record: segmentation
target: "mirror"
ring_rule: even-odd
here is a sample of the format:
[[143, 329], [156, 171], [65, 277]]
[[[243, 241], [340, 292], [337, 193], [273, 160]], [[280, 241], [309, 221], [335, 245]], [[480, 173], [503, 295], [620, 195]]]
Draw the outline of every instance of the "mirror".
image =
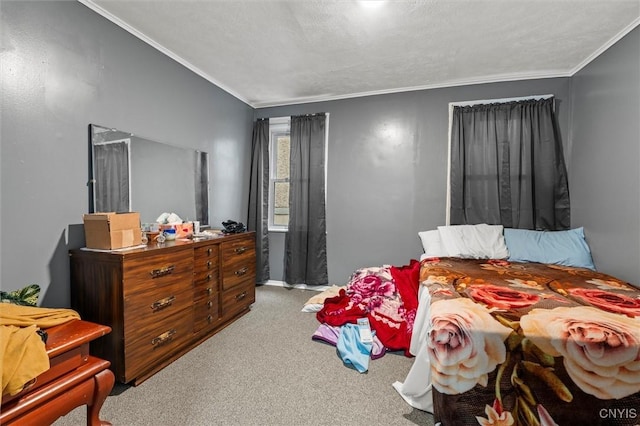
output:
[[102, 126], [90, 124], [90, 160], [89, 212], [132, 211], [140, 212], [141, 223], [153, 223], [163, 212], [174, 213], [184, 220], [198, 220], [204, 226], [209, 225], [208, 186], [208, 156], [206, 152], [171, 145], [154, 141], [123, 131]]

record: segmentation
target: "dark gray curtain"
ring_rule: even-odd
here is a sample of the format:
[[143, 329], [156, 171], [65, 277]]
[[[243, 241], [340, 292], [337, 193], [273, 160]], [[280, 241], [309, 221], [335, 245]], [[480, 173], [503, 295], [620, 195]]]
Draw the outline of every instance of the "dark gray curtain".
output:
[[247, 230], [256, 232], [256, 280], [259, 284], [270, 280], [268, 232], [269, 158], [269, 119], [260, 119], [255, 122], [253, 131], [252, 144], [249, 199]]
[[291, 120], [290, 141], [290, 179], [289, 202], [289, 224], [285, 242], [285, 282], [291, 284], [324, 285], [328, 283], [326, 247], [325, 188], [325, 129], [326, 117], [324, 113], [304, 116], [293, 116]]
[[93, 167], [95, 183], [95, 201], [94, 212], [128, 212], [130, 208], [129, 163], [129, 156], [128, 141], [119, 141], [115, 142], [96, 144], [93, 147], [93, 159], [94, 163]]
[[196, 196], [195, 200], [196, 216], [196, 220], [200, 221], [203, 224], [209, 224], [208, 187], [208, 153], [199, 151], [195, 151], [195, 192]]
[[561, 141], [558, 135], [554, 113], [554, 99], [530, 100], [504, 103], [454, 107], [452, 125], [451, 150], [451, 197], [450, 224], [476, 224], [480, 223], [501, 224], [507, 227], [528, 229], [551, 230], [569, 229], [570, 225], [570, 206], [567, 176]]

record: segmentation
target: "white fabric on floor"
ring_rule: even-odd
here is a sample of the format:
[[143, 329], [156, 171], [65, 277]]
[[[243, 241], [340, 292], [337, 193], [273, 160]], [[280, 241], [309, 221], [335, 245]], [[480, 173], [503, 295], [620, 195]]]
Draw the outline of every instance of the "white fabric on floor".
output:
[[430, 364], [427, 348], [427, 342], [429, 327], [429, 318], [430, 302], [431, 298], [429, 292], [425, 287], [421, 286], [419, 290], [419, 304], [416, 314], [410, 347], [410, 351], [415, 357], [414, 362], [404, 382], [394, 382], [393, 386], [406, 402], [413, 407], [428, 412], [433, 413], [433, 405]]

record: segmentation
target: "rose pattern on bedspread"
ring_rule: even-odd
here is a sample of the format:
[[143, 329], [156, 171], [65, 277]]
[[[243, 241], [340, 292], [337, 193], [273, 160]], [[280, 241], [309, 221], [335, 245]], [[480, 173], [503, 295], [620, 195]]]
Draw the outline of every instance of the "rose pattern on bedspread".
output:
[[[421, 261], [420, 283], [427, 288], [431, 296], [427, 345], [434, 391], [434, 420], [443, 424], [518, 425], [611, 424], [636, 425], [640, 416], [640, 290], [610, 276], [581, 268], [530, 263], [444, 258], [432, 258]], [[602, 414], [616, 409], [627, 416], [612, 423], [602, 420]]]
[[565, 367], [572, 380], [585, 392], [593, 395], [600, 399], [618, 399], [640, 392], [640, 320], [604, 312], [592, 307], [582, 306], [570, 308], [535, 309], [521, 318], [520, 323], [524, 334], [544, 352], [554, 357], [562, 356]]
[[640, 316], [640, 299], [636, 298], [632, 298], [623, 294], [618, 294], [597, 289], [572, 288], [568, 291], [570, 295], [592, 305], [607, 311], [624, 314], [631, 317]]
[[[434, 367], [433, 385], [442, 392], [449, 394], [456, 394], [468, 391], [478, 384], [486, 387], [488, 380], [488, 373], [492, 372], [497, 366], [505, 361], [506, 350], [503, 342], [511, 332], [510, 328], [504, 326], [494, 319], [486, 308], [468, 299], [458, 298], [441, 300], [431, 304], [431, 323], [428, 338], [429, 357]], [[478, 332], [473, 329], [478, 326], [485, 332]]]

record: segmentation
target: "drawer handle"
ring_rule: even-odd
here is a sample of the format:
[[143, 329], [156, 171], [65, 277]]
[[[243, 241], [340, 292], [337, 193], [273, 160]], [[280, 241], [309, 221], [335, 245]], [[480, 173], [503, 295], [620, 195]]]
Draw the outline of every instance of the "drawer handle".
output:
[[247, 296], [247, 292], [242, 292], [242, 293], [236, 296], [236, 300], [239, 301], [243, 299]]
[[247, 249], [246, 247], [242, 246], [243, 247], [239, 247], [235, 249], [235, 253], [237, 254], [241, 254], [245, 252]]
[[247, 273], [248, 272], [248, 268], [246, 267], [244, 267], [239, 270], [234, 272], [235, 275], [240, 276], [241, 276]]
[[210, 255], [211, 255], [212, 251], [213, 251], [212, 248], [208, 248], [207, 250], [207, 254]]
[[206, 291], [208, 295], [211, 295], [212, 293], [212, 289], [213, 288], [210, 287], [206, 288]]
[[212, 301], [208, 301], [207, 304], [208, 309], [209, 309], [213, 306], [213, 302]]
[[212, 279], [212, 275], [210, 274], [208, 274], [206, 279], [208, 280], [206, 281], [211, 281]]
[[154, 311], [158, 311], [163, 309], [172, 305], [172, 304], [175, 300], [175, 295], [174, 297], [173, 295], [166, 298], [162, 299], [156, 301], [151, 304], [151, 309]]
[[214, 318], [210, 315], [208, 315], [207, 318], [207, 320], [209, 324], [212, 323], [213, 319]]
[[209, 261], [207, 263], [207, 268], [210, 269], [211, 269], [212, 263], [213, 262]]
[[156, 337], [151, 340], [151, 344], [154, 346], [161, 346], [171, 341], [176, 333], [177, 333], [175, 329], [172, 329]]
[[150, 273], [153, 279], [158, 278], [167, 275], [171, 274], [174, 270], [175, 269], [175, 265], [171, 265], [166, 267], [158, 269], [153, 269]]

